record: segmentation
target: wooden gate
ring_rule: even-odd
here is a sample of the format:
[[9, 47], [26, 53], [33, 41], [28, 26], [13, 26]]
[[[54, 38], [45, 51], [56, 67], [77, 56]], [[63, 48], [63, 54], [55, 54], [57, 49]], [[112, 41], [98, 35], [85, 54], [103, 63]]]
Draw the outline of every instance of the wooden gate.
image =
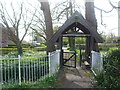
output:
[[76, 68], [76, 52], [63, 52], [63, 66], [72, 67]]

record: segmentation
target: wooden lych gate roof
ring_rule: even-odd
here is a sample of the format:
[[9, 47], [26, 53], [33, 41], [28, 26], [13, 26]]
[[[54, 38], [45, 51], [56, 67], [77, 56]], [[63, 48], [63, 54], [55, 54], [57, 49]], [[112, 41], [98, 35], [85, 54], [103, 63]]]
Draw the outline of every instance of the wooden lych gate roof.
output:
[[97, 43], [102, 43], [104, 41], [102, 37], [100, 36], [96, 30], [95, 31], [93, 27], [92, 29], [92, 27], [86, 19], [83, 19], [85, 18], [81, 15], [83, 14], [81, 14], [77, 11], [67, 20], [66, 21], [60, 28], [52, 37], [50, 40], [51, 43], [54, 43], [58, 40], [60, 36], [66, 32], [74, 27], [76, 27], [80, 29], [84, 34], [90, 34], [90, 36], [94, 37]]

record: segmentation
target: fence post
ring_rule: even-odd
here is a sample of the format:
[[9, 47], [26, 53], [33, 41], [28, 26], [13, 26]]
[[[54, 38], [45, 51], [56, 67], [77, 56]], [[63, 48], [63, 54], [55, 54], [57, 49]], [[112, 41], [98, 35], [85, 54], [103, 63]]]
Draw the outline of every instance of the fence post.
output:
[[49, 78], [51, 75], [51, 58], [50, 60], [51, 55], [49, 51], [48, 55], [49, 61]]
[[1, 58], [3, 57], [0, 57], [0, 69], [1, 67], [0, 72], [1, 73], [0, 77], [1, 75], [0, 80], [0, 87], [1, 89], [1, 84], [3, 84], [3, 74], [2, 69], [3, 71], [2, 66], [2, 59]]
[[49, 59], [49, 78], [51, 75], [51, 53], [49, 51], [48, 55]]
[[18, 60], [19, 64], [18, 68], [19, 66], [19, 84], [21, 87], [21, 72], [20, 61], [21, 57], [20, 59], [20, 55], [18, 55]]

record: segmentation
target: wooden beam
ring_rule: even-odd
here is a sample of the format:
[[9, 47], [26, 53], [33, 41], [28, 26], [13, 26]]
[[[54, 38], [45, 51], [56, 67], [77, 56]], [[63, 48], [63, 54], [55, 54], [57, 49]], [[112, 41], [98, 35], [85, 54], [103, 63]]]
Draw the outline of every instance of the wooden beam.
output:
[[61, 36], [66, 37], [87, 37], [91, 35], [89, 34], [64, 34]]

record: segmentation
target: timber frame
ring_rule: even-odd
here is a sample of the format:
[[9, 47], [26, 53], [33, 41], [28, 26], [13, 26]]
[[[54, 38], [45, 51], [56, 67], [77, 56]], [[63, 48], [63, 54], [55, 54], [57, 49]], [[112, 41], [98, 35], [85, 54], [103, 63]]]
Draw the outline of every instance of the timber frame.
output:
[[[63, 52], [62, 47], [62, 41], [63, 37], [86, 37], [86, 57], [91, 57], [91, 51], [93, 50], [99, 52], [99, 50], [97, 46], [98, 43], [103, 43], [104, 41], [102, 37], [98, 34], [97, 30], [94, 30], [94, 28], [82, 15], [82, 14], [77, 11], [67, 20], [66, 21], [60, 28], [52, 37], [50, 40], [51, 43], [57, 43], [57, 48], [61, 50], [61, 62], [60, 60], [61, 66], [63, 61], [62, 58], [63, 55], [62, 50]], [[70, 30], [73, 32], [68, 32]], [[79, 31], [79, 30], [83, 32], [82, 33], [80, 32]], [[91, 60], [90, 63], [91, 65]]]

